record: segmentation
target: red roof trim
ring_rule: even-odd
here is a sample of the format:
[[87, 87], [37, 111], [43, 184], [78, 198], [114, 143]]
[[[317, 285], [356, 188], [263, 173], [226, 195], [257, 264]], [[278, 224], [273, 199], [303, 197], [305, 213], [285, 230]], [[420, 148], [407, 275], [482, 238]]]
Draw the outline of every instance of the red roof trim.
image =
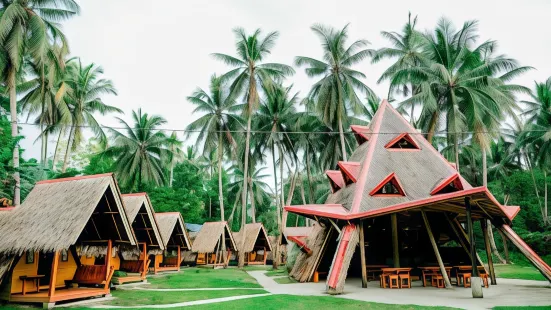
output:
[[550, 272], [551, 272], [551, 267], [541, 259], [541, 257], [536, 253], [525, 243], [523, 239], [518, 236], [509, 225], [504, 224], [503, 226], [502, 224], [502, 228], [507, 231], [510, 236], [514, 239], [526, 250], [539, 262], [542, 266]]
[[355, 183], [357, 182], [357, 178], [360, 172], [361, 167], [359, 162], [348, 162], [340, 161], [339, 160], [338, 165], [343, 173]]
[[453, 182], [456, 183], [456, 188], [457, 186], [458, 190], [463, 190], [463, 186], [459, 177], [459, 173], [456, 173], [446, 179], [439, 184], [431, 191], [430, 195], [435, 195], [445, 187], [449, 184]]
[[80, 176], [65, 178], [56, 179], [39, 181], [35, 184], [45, 184], [62, 182], [69, 181], [83, 180], [84, 179], [98, 178], [110, 176], [113, 176], [113, 173], [106, 173], [104, 174], [88, 175], [84, 176]]
[[328, 170], [325, 172], [331, 183], [332, 181], [331, 189], [333, 193], [344, 187], [345, 187], [345, 182], [341, 172], [337, 170]]
[[504, 211], [507, 215], [511, 221], [515, 218], [520, 211], [520, 206], [503, 206]]
[[17, 207], [0, 207], [0, 211], [9, 211], [14, 209]]
[[401, 195], [398, 196], [405, 196], [405, 193], [401, 184], [396, 176], [394, 172], [385, 177], [373, 190], [371, 190], [369, 194], [372, 196], [397, 196], [397, 194], [386, 195], [377, 194], [378, 191], [385, 185], [393, 180], [396, 182], [395, 186], [396, 186]]
[[145, 196], [148, 194], [144, 192], [139, 192], [141, 193], [132, 193], [122, 194], [121, 196], [125, 197], [136, 196]]
[[[408, 150], [406, 151], [420, 150], [419, 146], [411, 136], [407, 133], [402, 133], [393, 139], [385, 145], [385, 148], [391, 150], [395, 151], [399, 151]], [[397, 142], [401, 140], [401, 139], [405, 139], [415, 147], [415, 149], [409, 149], [393, 148], [393, 147]]]
[[[361, 170], [360, 176], [357, 183], [357, 190], [355, 191], [350, 213], [356, 213], [359, 211], [363, 195], [363, 189], [366, 185], [366, 181], [371, 162], [378, 137], [378, 135], [373, 135], [372, 140], [368, 148], [366, 157], [364, 161], [364, 164]], [[382, 118], [386, 109], [389, 105], [386, 99], [381, 102], [381, 103], [373, 121], [373, 131], [378, 132], [380, 128]]]
[[351, 128], [351, 129], [355, 134], [357, 142], [361, 145], [365, 142], [369, 141], [369, 136], [367, 135], [371, 133], [371, 129], [367, 126], [353, 125], [349, 127]]

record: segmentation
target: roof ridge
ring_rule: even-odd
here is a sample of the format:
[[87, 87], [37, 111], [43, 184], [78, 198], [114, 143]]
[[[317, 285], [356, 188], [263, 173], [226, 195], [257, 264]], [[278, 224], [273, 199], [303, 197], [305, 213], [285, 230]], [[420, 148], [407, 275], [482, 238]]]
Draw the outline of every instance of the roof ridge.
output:
[[[370, 143], [365, 157], [363, 160], [364, 164], [360, 172], [357, 183], [357, 188], [354, 195], [351, 208], [349, 214], [358, 213], [360, 208], [361, 201], [363, 197], [364, 187], [365, 187], [371, 160], [374, 153], [375, 148], [378, 137], [378, 135], [374, 135], [368, 143]], [[372, 132], [378, 132], [381, 126], [384, 113], [388, 105], [390, 105], [386, 99], [383, 99], [377, 111], [374, 116], [373, 121], [373, 125]]]
[[147, 196], [147, 193], [145, 192], [140, 192], [138, 193], [130, 193], [122, 194], [120, 195], [124, 197], [137, 196]]
[[36, 184], [44, 184], [57, 183], [69, 181], [73, 181], [85, 179], [98, 178], [110, 176], [113, 177], [113, 173], [105, 173], [103, 174], [87, 175], [64, 178], [47, 180], [38, 181]]

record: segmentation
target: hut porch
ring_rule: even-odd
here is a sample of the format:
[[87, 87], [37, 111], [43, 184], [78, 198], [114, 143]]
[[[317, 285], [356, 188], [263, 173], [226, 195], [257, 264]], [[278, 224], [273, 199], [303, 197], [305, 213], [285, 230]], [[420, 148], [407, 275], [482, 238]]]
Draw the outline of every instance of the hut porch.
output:
[[[155, 256], [154, 273], [157, 274], [158, 272], [171, 271], [180, 271], [181, 255], [181, 249], [179, 245], [175, 247], [169, 245], [164, 254], [156, 255]], [[171, 251], [176, 251], [176, 255], [171, 256], [165, 255]]]

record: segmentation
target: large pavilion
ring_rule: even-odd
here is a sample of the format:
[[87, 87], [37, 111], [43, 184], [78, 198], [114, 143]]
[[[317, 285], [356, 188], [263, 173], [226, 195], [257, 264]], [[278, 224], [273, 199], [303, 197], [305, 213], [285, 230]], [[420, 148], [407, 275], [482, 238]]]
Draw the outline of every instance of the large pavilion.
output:
[[[339, 162], [336, 170], [326, 172], [332, 190], [325, 204], [315, 205], [285, 206], [285, 210], [314, 219], [319, 223], [305, 241], [309, 250], [300, 254], [290, 274], [301, 282], [308, 281], [321, 274], [327, 274], [326, 288], [329, 294], [342, 294], [347, 275], [362, 275], [362, 286], [366, 287], [370, 266], [384, 266], [422, 268], [426, 266], [436, 266], [446, 287], [451, 286], [448, 266], [465, 265], [472, 266], [473, 278], [480, 274], [477, 267], [482, 265], [474, 250], [473, 224], [479, 221], [483, 228], [487, 252], [489, 253], [488, 230], [484, 229], [488, 222], [504, 234], [534, 265], [551, 282], [551, 268], [511, 229], [511, 222], [521, 208], [514, 206], [504, 206], [498, 202], [486, 187], [473, 187], [459, 174], [454, 164], [449, 162], [385, 100], [381, 104], [369, 126], [351, 126], [359, 145], [347, 161]], [[489, 261], [488, 273], [493, 285], [495, 280], [491, 255]]]

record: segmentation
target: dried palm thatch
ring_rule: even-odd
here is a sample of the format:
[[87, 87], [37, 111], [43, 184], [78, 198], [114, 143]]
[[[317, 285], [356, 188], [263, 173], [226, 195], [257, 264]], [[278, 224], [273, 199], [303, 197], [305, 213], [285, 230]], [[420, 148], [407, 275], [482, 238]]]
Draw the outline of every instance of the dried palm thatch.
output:
[[[121, 201], [118, 186], [112, 174], [98, 175], [52, 180], [38, 182], [29, 194], [23, 204], [0, 218], [0, 253], [20, 254], [26, 251], [43, 251], [47, 252], [67, 249], [71, 246], [84, 241], [98, 240], [99, 233], [103, 233], [102, 239], [111, 239], [133, 245], [137, 244]], [[96, 232], [88, 234], [85, 229], [89, 223], [95, 212], [96, 214]], [[114, 229], [105, 231], [109, 225], [117, 227], [118, 235], [113, 235]], [[113, 211], [110, 215], [103, 212], [108, 207]], [[83, 241], [82, 236], [86, 237]]]
[[194, 264], [196, 261], [197, 255], [198, 254], [191, 251], [184, 251], [182, 254], [182, 262], [189, 264]]
[[185, 228], [184, 220], [180, 212], [165, 212], [163, 213], [156, 213], [155, 216], [160, 233], [162, 239], [164, 244], [165, 248], [169, 246], [180, 246], [182, 250], [187, 250], [191, 249], [192, 244]]
[[323, 253], [328, 241], [333, 231], [333, 227], [323, 227], [320, 225], [315, 225], [306, 239], [306, 243], [312, 251], [312, 255], [301, 252], [296, 259], [295, 263], [290, 273], [291, 276], [300, 282], [305, 282], [310, 281]]
[[[328, 274], [328, 280], [326, 286], [327, 292], [330, 294], [339, 294], [343, 292], [349, 266], [355, 251], [359, 242], [359, 228], [355, 225], [351, 224], [344, 227], [341, 231], [339, 238], [339, 243], [337, 247], [337, 251], [334, 255], [330, 270]], [[341, 254], [342, 256], [342, 264], [335, 264], [335, 259], [336, 261]], [[335, 276], [335, 282], [331, 281], [332, 276]], [[337, 268], [340, 270], [333, 270]]]
[[271, 243], [269, 239], [266, 231], [262, 223], [250, 223], [245, 225], [245, 237], [244, 244], [242, 238], [243, 234], [243, 230], [236, 232], [232, 232], [234, 240], [237, 246], [238, 251], [251, 252], [255, 251], [255, 245], [257, 248], [266, 248], [266, 251], [272, 251]]
[[124, 206], [138, 242], [143, 242], [150, 246], [158, 246], [161, 251], [165, 249], [164, 243], [161, 236], [155, 217], [155, 213], [152, 206], [149, 198], [146, 193], [134, 193], [132, 194], [126, 194], [122, 195]]
[[214, 253], [219, 240], [221, 239], [223, 232], [226, 240], [226, 248], [236, 250], [236, 243], [226, 222], [205, 222], [201, 229], [197, 235], [195, 240], [193, 244], [192, 251], [196, 253]]

